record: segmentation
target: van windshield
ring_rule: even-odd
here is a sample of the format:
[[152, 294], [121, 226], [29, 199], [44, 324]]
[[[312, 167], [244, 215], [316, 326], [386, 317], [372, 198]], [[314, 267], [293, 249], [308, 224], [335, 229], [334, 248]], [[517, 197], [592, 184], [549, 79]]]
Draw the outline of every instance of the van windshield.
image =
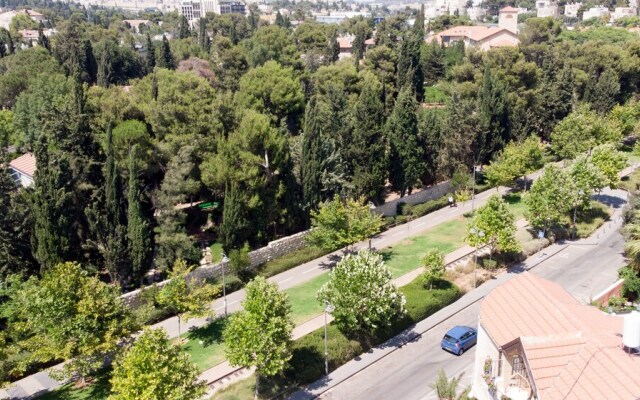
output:
[[448, 335], [445, 335], [444, 337], [444, 341], [454, 344], [458, 342], [458, 340]]

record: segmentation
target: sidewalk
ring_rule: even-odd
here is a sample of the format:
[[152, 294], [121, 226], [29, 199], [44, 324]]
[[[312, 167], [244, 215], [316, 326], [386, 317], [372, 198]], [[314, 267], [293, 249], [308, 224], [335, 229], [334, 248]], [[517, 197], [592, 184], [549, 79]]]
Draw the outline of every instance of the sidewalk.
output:
[[426, 319], [421, 321], [384, 343], [350, 361], [332, 372], [327, 376], [313, 383], [293, 394], [289, 399], [296, 400], [308, 400], [313, 399], [341, 383], [393, 352], [440, 324], [446, 321], [454, 315], [481, 300], [496, 287], [513, 278], [520, 273], [531, 269], [564, 250], [571, 245], [591, 245], [598, 244], [605, 234], [616, 230], [622, 225], [622, 207], [616, 209], [610, 220], [597, 229], [590, 237], [571, 242], [555, 243], [531, 256], [517, 267], [498, 276], [494, 279], [486, 282], [476, 289], [467, 293], [454, 303], [440, 310]]

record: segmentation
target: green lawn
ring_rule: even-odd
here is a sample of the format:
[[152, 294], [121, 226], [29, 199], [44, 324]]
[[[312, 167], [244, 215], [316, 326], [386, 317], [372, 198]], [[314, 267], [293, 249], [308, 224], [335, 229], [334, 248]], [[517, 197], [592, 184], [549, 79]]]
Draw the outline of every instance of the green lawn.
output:
[[526, 206], [522, 200], [522, 195], [519, 193], [510, 193], [503, 196], [503, 198], [508, 204], [510, 210], [514, 213], [516, 221], [524, 217], [524, 213], [526, 209]]
[[316, 298], [316, 294], [319, 290], [329, 279], [329, 274], [324, 274], [304, 283], [285, 290], [288, 295], [292, 307], [292, 311], [291, 315], [294, 323], [298, 325], [322, 313], [322, 307]]
[[222, 260], [222, 255], [223, 251], [222, 244], [216, 242], [210, 245], [211, 261], [212, 263], [216, 263]]
[[106, 400], [109, 394], [111, 386], [109, 382], [110, 376], [106, 373], [101, 375], [100, 375], [88, 386], [81, 389], [76, 389], [73, 383], [67, 384], [53, 391], [38, 397], [37, 398], [41, 400]]
[[183, 335], [189, 341], [183, 345], [183, 349], [190, 355], [192, 360], [199, 369], [203, 371], [223, 362], [225, 359], [222, 337], [222, 333], [228, 320], [225, 318], [220, 318], [198, 329], [194, 329]]

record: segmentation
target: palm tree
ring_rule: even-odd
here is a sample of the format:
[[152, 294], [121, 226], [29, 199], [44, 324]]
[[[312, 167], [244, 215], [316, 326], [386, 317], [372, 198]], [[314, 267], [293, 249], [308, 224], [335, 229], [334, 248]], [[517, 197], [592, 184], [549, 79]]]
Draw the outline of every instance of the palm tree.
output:
[[443, 368], [438, 371], [438, 378], [430, 387], [435, 390], [439, 400], [467, 400], [469, 399], [468, 395], [470, 391], [470, 387], [465, 388], [460, 394], [457, 394], [457, 390], [461, 379], [464, 374], [464, 372], [457, 377], [450, 378], [449, 380]]

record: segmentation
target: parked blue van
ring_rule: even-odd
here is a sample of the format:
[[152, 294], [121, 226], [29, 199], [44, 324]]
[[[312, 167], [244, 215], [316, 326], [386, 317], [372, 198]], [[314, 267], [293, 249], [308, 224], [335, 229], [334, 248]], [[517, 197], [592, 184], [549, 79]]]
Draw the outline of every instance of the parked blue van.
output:
[[446, 333], [441, 342], [441, 348], [451, 352], [459, 356], [472, 346], [476, 344], [477, 340], [477, 331], [473, 328], [465, 326], [455, 326]]

